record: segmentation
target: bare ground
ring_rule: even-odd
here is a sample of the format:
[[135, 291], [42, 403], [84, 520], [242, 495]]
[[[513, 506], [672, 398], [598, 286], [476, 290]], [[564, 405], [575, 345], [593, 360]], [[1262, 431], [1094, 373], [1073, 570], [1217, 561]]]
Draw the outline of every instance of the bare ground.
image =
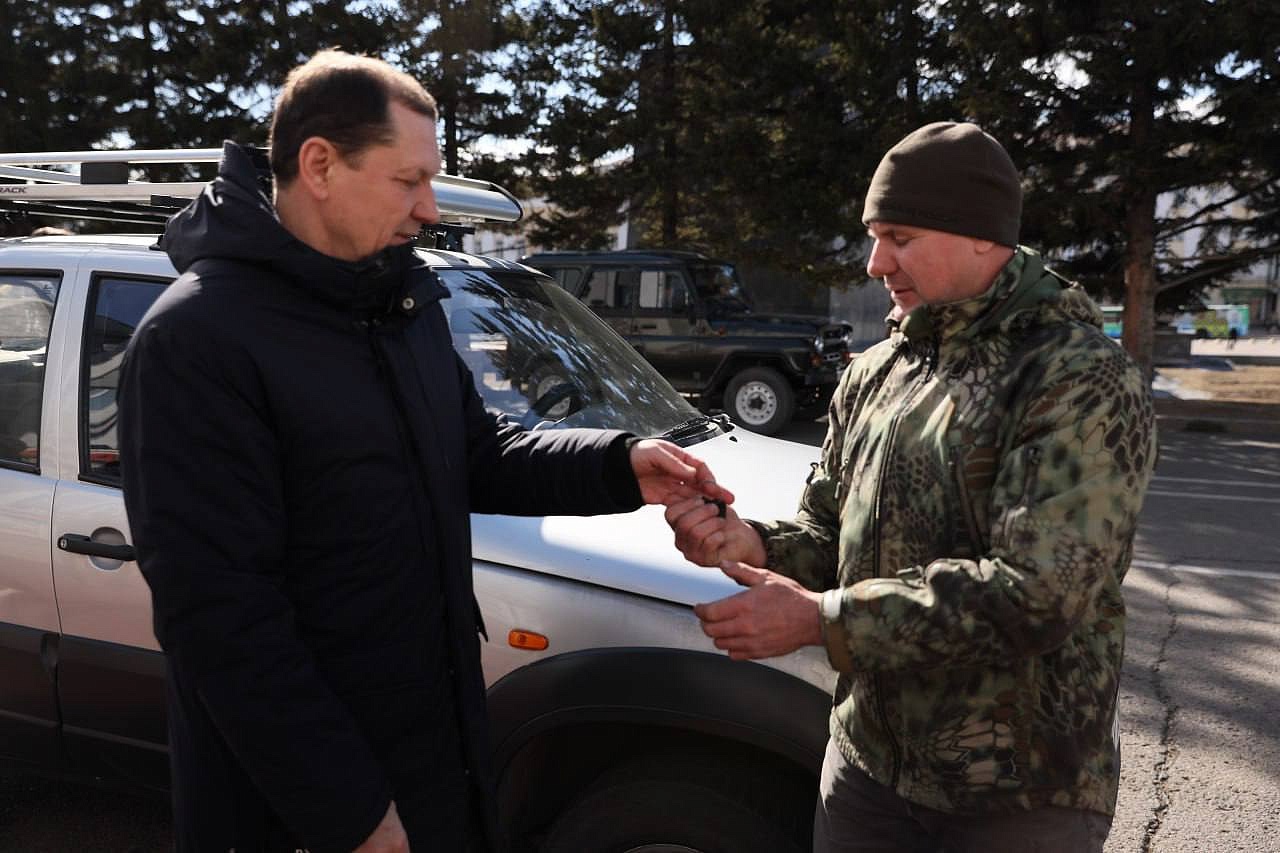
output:
[[1181, 387], [1193, 391], [1209, 394], [1211, 400], [1224, 402], [1280, 404], [1280, 366], [1239, 365], [1231, 370], [1216, 370], [1200, 368], [1160, 368], [1160, 374], [1178, 383]]

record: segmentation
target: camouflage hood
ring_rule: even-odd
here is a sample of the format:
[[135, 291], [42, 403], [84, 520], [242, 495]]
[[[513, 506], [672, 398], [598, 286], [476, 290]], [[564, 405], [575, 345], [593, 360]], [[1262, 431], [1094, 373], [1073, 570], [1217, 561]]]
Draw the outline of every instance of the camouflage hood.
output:
[[1112, 813], [1118, 785], [1115, 709], [1125, 623], [1120, 585], [1128, 567], [1137, 517], [1155, 459], [1154, 422], [1148, 387], [1125, 352], [1101, 333], [1101, 314], [1080, 289], [1045, 268], [1038, 254], [1020, 248], [987, 292], [974, 299], [911, 313], [889, 339], [860, 355], [846, 372], [829, 409], [830, 430], [794, 520], [755, 524], [765, 540], [769, 567], [815, 590], [841, 589], [843, 631], [827, 633], [832, 662], [851, 657], [853, 669], [839, 678], [831, 726], [832, 738], [849, 761], [908, 800], [948, 812], [1004, 812], [1053, 805]]

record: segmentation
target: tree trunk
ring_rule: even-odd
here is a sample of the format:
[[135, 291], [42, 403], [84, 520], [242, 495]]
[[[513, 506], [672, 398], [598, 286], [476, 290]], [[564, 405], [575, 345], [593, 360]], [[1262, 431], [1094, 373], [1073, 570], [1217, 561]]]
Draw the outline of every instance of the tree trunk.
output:
[[903, 45], [902, 58], [904, 63], [902, 67], [906, 117], [911, 130], [921, 124], [920, 94], [920, 77], [916, 58], [919, 54], [921, 37], [921, 27], [916, 11], [917, 4], [911, 0], [903, 0], [898, 11], [901, 21]]
[[[440, 44], [441, 64], [439, 83], [439, 91], [435, 93], [439, 118], [443, 133], [443, 156], [445, 173], [460, 175], [459, 150], [459, 132], [460, 88], [466, 79], [461, 46], [447, 39]], [[460, 31], [465, 32], [465, 4], [449, 0], [440, 4], [439, 11], [441, 29], [447, 32]]]
[[291, 23], [288, 8], [288, 0], [276, 0], [273, 24], [273, 30], [276, 36], [280, 53], [282, 57], [281, 67], [287, 72], [292, 69], [299, 59], [296, 53], [290, 31]]
[[676, 162], [675, 48], [674, 39], [675, 18], [674, 9], [674, 0], [668, 0], [664, 5], [664, 26], [662, 56], [660, 106], [662, 117], [662, 158], [664, 166], [664, 179], [662, 185], [661, 223], [662, 245], [669, 248], [677, 246], [679, 209], [678, 186], [678, 168]]
[[460, 174], [457, 117], [458, 106], [454, 81], [451, 77], [446, 76], [442, 83], [447, 90], [443, 97], [438, 100], [437, 104], [443, 126], [444, 142], [444, 157], [445, 173], [455, 175]]
[[1155, 197], [1150, 191], [1133, 192], [1128, 203], [1126, 219], [1127, 250], [1125, 268], [1125, 297], [1122, 330], [1122, 342], [1126, 350], [1139, 366], [1150, 383], [1155, 372], [1153, 367], [1156, 285], [1154, 265]]
[[143, 74], [145, 82], [143, 95], [145, 106], [140, 137], [135, 143], [144, 148], [162, 147], [164, 143], [159, 137], [158, 122], [159, 99], [155, 49], [156, 37], [152, 30], [153, 20], [151, 4], [143, 2], [139, 8], [141, 18], [140, 23], [143, 54]]
[[1156, 194], [1152, 187], [1149, 158], [1154, 124], [1155, 84], [1140, 69], [1131, 95], [1129, 140], [1131, 160], [1126, 198], [1126, 212], [1125, 299], [1122, 332], [1122, 342], [1126, 350], [1139, 366], [1149, 382], [1153, 379], [1156, 280], [1154, 267]]

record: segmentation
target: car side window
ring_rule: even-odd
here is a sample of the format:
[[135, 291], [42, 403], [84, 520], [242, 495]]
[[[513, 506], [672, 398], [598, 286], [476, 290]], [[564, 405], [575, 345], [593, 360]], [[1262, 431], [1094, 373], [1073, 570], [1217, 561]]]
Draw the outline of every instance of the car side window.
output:
[[589, 307], [599, 310], [629, 311], [635, 308], [640, 282], [639, 270], [598, 268], [592, 271], [582, 297]]
[[679, 272], [667, 270], [642, 270], [639, 275], [638, 309], [665, 315], [676, 315], [684, 313], [688, 304], [688, 290], [683, 277]]
[[37, 471], [46, 355], [61, 276], [57, 273], [31, 272], [0, 272], [0, 466]]
[[89, 327], [86, 331], [80, 406], [80, 451], [82, 479], [113, 485], [119, 484], [119, 445], [116, 426], [118, 413], [117, 394], [121, 364], [127, 344], [143, 315], [162, 292], [168, 282], [101, 276], [94, 281], [90, 295]]
[[560, 267], [548, 271], [554, 278], [559, 286], [572, 295], [579, 296], [579, 287], [582, 283], [583, 271], [580, 267]]

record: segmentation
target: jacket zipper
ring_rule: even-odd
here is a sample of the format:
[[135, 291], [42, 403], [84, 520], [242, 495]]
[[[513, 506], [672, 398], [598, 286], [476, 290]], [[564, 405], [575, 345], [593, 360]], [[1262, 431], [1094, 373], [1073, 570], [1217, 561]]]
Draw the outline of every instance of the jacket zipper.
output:
[[[385, 354], [377, 343], [377, 331], [381, 324], [380, 319], [374, 318], [369, 320], [358, 321], [357, 325], [364, 330], [367, 342], [373, 357], [378, 378], [382, 381], [391, 399], [393, 409], [396, 413], [395, 422], [401, 445], [410, 460], [419, 461], [408, 422], [408, 416], [394, 387], [391, 368]], [[478, 602], [473, 595], [472, 600], [474, 620], [479, 634], [488, 642], [489, 638]]]
[[1033, 502], [1032, 492], [1035, 478], [1037, 474], [1042, 452], [1040, 447], [1034, 445], [1027, 448], [1027, 460], [1021, 504], [1025, 507], [1030, 508]]
[[[876, 483], [876, 491], [874, 499], [873, 532], [873, 560], [876, 576], [880, 575], [881, 548], [880, 544], [882, 491], [889, 461], [902, 415], [907, 411], [920, 389], [926, 386], [932, 377], [936, 348], [932, 348], [925, 356], [925, 373], [910, 390], [894, 414], [891, 421]], [[900, 775], [902, 759], [900, 746], [890, 726], [884, 698], [884, 688], [882, 676], [877, 672], [872, 678], [877, 716], [889, 743], [892, 762], [891, 778], [888, 786], [891, 790], [896, 788]]]

